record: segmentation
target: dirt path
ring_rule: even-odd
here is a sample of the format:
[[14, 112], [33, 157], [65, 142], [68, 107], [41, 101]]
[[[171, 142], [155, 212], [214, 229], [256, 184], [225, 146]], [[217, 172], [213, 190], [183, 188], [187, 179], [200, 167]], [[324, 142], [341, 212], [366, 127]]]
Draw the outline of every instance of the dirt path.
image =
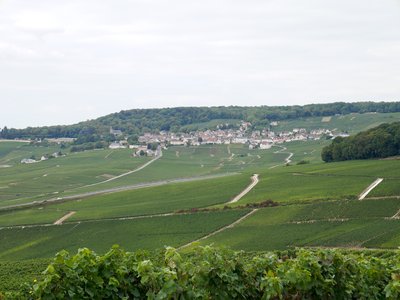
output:
[[[285, 158], [284, 164], [289, 164], [291, 161], [292, 156], [293, 158], [294, 153], [285, 151], [288, 149], [286, 147], [275, 145], [277, 147], [281, 148], [281, 149], [274, 152], [274, 154], [283, 153], [289, 154], [287, 158]], [[272, 169], [282, 165], [283, 164], [279, 164], [269, 167], [269, 169]]]
[[160, 150], [153, 159], [149, 161], [141, 166], [135, 169], [119, 175], [109, 179], [99, 182], [87, 185], [78, 188], [84, 188], [94, 186], [112, 181], [120, 178], [137, 172], [145, 168], [157, 160], [162, 157], [162, 151]]
[[255, 185], [259, 182], [258, 176], [260, 175], [258, 174], [254, 174], [251, 178], [252, 181], [250, 185], [245, 188], [241, 193], [236, 196], [230, 201], [227, 203], [229, 204], [237, 202], [244, 196], [252, 189], [253, 189]]
[[107, 154], [104, 158], [106, 159], [115, 151], [111, 150], [113, 151], [109, 151], [111, 152]]
[[250, 216], [258, 211], [258, 209], [254, 209], [248, 213], [232, 223], [223, 227], [204, 236], [196, 240], [195, 240], [177, 248], [178, 250], [183, 249], [193, 244], [194, 243], [204, 240], [208, 238], [224, 231], [227, 229], [232, 228], [237, 225], [244, 220]]
[[397, 195], [393, 196], [385, 196], [373, 197], [369, 197], [365, 199], [372, 200], [387, 199], [400, 199], [400, 195]]
[[397, 214], [395, 214], [391, 217], [388, 219], [400, 219], [400, 209], [395, 213]]
[[76, 213], [76, 211], [72, 211], [68, 213], [59, 219], [54, 222], [53, 225], [60, 225], [66, 220]]
[[358, 200], [362, 200], [377, 186], [383, 181], [383, 178], [378, 178], [362, 192], [359, 196]]

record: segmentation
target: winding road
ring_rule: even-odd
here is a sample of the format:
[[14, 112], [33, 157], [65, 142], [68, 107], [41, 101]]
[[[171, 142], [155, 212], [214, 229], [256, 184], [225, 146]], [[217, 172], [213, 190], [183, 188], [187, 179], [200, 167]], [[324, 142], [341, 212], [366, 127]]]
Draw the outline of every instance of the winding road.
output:
[[82, 188], [94, 186], [112, 181], [139, 171], [145, 168], [157, 160], [161, 158], [163, 154], [160, 145], [157, 150], [154, 158], [141, 166], [135, 169], [119, 175], [103, 181], [87, 185], [79, 187], [80, 188]]
[[[292, 152], [286, 152], [287, 148], [283, 146], [274, 145], [277, 147], [281, 148], [281, 149], [274, 152], [274, 154], [283, 153], [289, 154], [287, 158], [285, 158], [284, 164], [289, 164], [291, 161], [292, 156], [293, 158], [294, 153]], [[282, 165], [283, 164], [278, 164], [276, 165], [272, 166], [268, 169], [272, 169]]]

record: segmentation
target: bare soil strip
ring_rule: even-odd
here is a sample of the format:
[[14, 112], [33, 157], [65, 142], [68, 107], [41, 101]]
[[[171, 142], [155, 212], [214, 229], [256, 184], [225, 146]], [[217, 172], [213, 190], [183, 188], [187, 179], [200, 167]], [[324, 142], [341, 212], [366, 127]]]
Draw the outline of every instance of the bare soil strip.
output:
[[378, 178], [360, 194], [358, 200], [362, 200], [377, 186], [383, 181], [383, 178]]
[[310, 224], [323, 221], [324, 222], [346, 222], [352, 220], [349, 218], [330, 218], [326, 219], [318, 219], [320, 220], [315, 219], [311, 220], [293, 221], [287, 222], [281, 224]]
[[234, 222], [217, 230], [206, 235], [196, 240], [177, 248], [179, 250], [187, 247], [193, 244], [194, 243], [204, 240], [221, 232], [226, 230], [227, 229], [232, 228], [247, 218], [253, 214], [258, 211], [258, 207], [257, 209], [254, 209], [245, 215]]
[[59, 219], [54, 222], [53, 224], [56, 225], [60, 225], [66, 220], [76, 213], [76, 211], [72, 211], [68, 213]]
[[390, 219], [400, 219], [400, 208], [396, 213], [396, 214], [391, 217]]
[[400, 199], [400, 195], [395, 195], [393, 196], [387, 196], [371, 197], [366, 198], [364, 199], [371, 200], [387, 199]]
[[229, 204], [237, 202], [244, 196], [252, 189], [253, 189], [255, 185], [259, 182], [258, 175], [259, 177], [259, 174], [255, 174], [251, 177], [252, 183], [248, 186], [241, 192], [241, 193], [236, 196], [230, 201], [227, 203]]

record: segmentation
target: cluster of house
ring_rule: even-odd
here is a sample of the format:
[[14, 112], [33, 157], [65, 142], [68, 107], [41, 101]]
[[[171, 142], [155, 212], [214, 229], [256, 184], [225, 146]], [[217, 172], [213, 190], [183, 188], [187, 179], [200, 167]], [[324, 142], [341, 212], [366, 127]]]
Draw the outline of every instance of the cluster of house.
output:
[[[323, 136], [328, 136], [332, 137], [339, 136], [349, 136], [345, 133], [335, 134], [334, 131], [327, 129], [315, 129], [307, 131], [305, 128], [295, 128], [289, 131], [285, 131], [275, 132], [268, 128], [261, 130], [249, 130], [251, 127], [251, 123], [242, 121], [238, 129], [219, 129], [213, 130], [195, 131], [188, 133], [178, 133], [163, 131], [156, 133], [146, 133], [138, 138], [139, 145], [129, 145], [125, 140], [112, 143], [109, 147], [110, 149], [129, 148], [135, 149], [135, 156], [143, 152], [150, 156], [154, 155], [154, 151], [147, 149], [147, 144], [157, 144], [166, 147], [170, 145], [175, 146], [198, 146], [202, 144], [245, 144], [249, 146], [249, 149], [269, 149], [275, 144], [279, 144], [294, 141], [319, 140]], [[270, 126], [278, 126], [277, 122], [272, 122]]]
[[63, 154], [60, 152], [54, 152], [53, 154], [49, 155], [42, 155], [40, 159], [38, 160], [37, 160], [33, 158], [25, 158], [21, 160], [21, 163], [28, 164], [35, 163], [47, 160], [51, 158], [57, 158], [63, 156], [65, 156], [65, 154]]
[[[202, 144], [248, 144], [250, 149], [258, 148], [263, 149], [268, 149], [273, 146], [271, 145], [294, 141], [319, 140], [323, 136], [338, 136], [328, 129], [317, 129], [308, 131], [304, 128], [295, 128], [290, 131], [275, 132], [269, 129], [259, 130], [254, 130], [250, 132], [243, 128], [235, 130], [232, 129], [224, 130], [219, 129], [215, 130], [198, 131], [189, 133], [183, 133], [161, 132], [157, 134], [151, 133], [147, 133], [139, 137], [139, 143], [144, 144], [157, 143], [161, 145], [185, 145], [198, 146]], [[347, 134], [341, 133], [340, 136], [348, 136]]]

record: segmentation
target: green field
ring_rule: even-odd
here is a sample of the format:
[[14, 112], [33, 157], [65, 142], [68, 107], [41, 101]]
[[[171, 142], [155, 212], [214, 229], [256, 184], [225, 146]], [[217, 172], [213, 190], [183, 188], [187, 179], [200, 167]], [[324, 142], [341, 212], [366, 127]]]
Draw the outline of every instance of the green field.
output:
[[[280, 163], [287, 156], [286, 154], [274, 153], [274, 149], [266, 150], [249, 150], [247, 146], [243, 145], [203, 145], [198, 147], [187, 147], [179, 146], [171, 147], [167, 150], [163, 150], [163, 157], [139, 172], [121, 178], [117, 180], [99, 185], [95, 187], [89, 187], [76, 189], [73, 193], [89, 192], [95, 189], [104, 189], [141, 183], [146, 182], [153, 182], [178, 178], [188, 178], [201, 176], [211, 174], [221, 174], [226, 173], [251, 171], [255, 168], [265, 168]], [[67, 195], [72, 193], [65, 193]]]
[[295, 128], [317, 129], [321, 128], [328, 129], [336, 129], [343, 132], [348, 132], [352, 134], [369, 129], [370, 128], [375, 127], [383, 123], [390, 123], [400, 120], [400, 113], [367, 113], [361, 114], [355, 113], [353, 114], [332, 116], [329, 122], [322, 122], [322, 117], [314, 117], [290, 120], [286, 121], [279, 121], [278, 126], [271, 128], [275, 131], [280, 131], [291, 130]]
[[[25, 155], [19, 156], [17, 161], [8, 161], [7, 156], [15, 155], [14, 151], [10, 153], [3, 158], [3, 162], [6, 162], [12, 166], [2, 170], [6, 171], [0, 174], [0, 206], [5, 206], [20, 203], [28, 202], [34, 200], [55, 197], [64, 191], [74, 189], [78, 187], [106, 180], [115, 176], [134, 169], [148, 161], [148, 158], [137, 158], [131, 157], [131, 151], [126, 149], [117, 151], [105, 150], [95, 150], [76, 153], [70, 153], [63, 157], [55, 158], [32, 164], [23, 164], [19, 163], [21, 157], [27, 156]], [[27, 145], [24, 145], [24, 153], [29, 150], [40, 151], [37, 148], [44, 148]], [[55, 149], [40, 149], [41, 152], [53, 153]], [[1, 147], [7, 143], [0, 143]]]
[[294, 247], [396, 247], [396, 243], [399, 239], [400, 220], [389, 219], [399, 210], [400, 202], [391, 200], [366, 200], [364, 201], [342, 201], [309, 205], [294, 205], [261, 209], [235, 227], [224, 231], [201, 242], [203, 244], [213, 243], [217, 245], [225, 245], [233, 248], [254, 251], [277, 249], [284, 249]]
[[258, 202], [266, 200], [272, 200], [281, 203], [289, 203], [294, 201], [305, 202], [319, 200], [354, 199], [373, 181], [369, 178], [364, 178], [340, 176], [317, 176], [288, 172], [283, 172], [274, 172], [261, 174], [259, 184], [254, 187], [238, 204]]
[[[204, 244], [213, 243], [239, 249], [258, 251], [306, 247], [396, 248], [400, 246], [400, 220], [394, 217], [400, 210], [400, 159], [387, 159], [322, 163], [320, 155], [321, 149], [331, 141], [322, 139], [317, 141], [291, 142], [275, 146], [268, 150], [249, 150], [248, 145], [204, 145], [197, 147], [170, 147], [163, 151], [163, 156], [143, 169], [111, 181], [106, 181], [137, 168], [148, 162], [151, 158], [132, 157], [132, 150], [92, 150], [73, 154], [65, 150], [66, 156], [28, 165], [19, 163], [22, 158], [36, 157], [64, 150], [57, 145], [43, 147], [17, 142], [0, 142], [0, 265], [7, 269], [7, 261], [52, 257], [58, 250], [65, 249], [75, 252], [79, 247], [89, 247], [101, 253], [109, 249], [112, 244], [119, 244], [128, 250], [161, 248], [166, 245], [177, 247], [187, 244], [220, 229], [225, 229], [199, 243]], [[278, 127], [337, 128], [344, 131], [355, 132], [382, 122], [400, 118], [400, 113], [333, 116], [329, 122], [321, 123], [321, 117], [280, 123]], [[236, 209], [222, 209], [232, 199], [247, 187], [253, 174], [259, 174], [259, 183], [236, 203], [229, 204]], [[236, 207], [260, 202], [271, 199], [278, 206], [258, 209], [255, 213], [241, 220], [252, 209]], [[384, 179], [363, 201], [357, 200], [360, 193], [378, 178]], [[5, 206], [31, 202], [29, 207], [4, 210]], [[61, 225], [51, 225], [69, 212], [75, 213]], [[289, 164], [284, 161], [290, 153], [294, 153]], [[211, 211], [197, 211], [206, 208], [221, 209]], [[60, 198], [58, 202], [41, 201]], [[82, 195], [91, 192], [100, 193], [95, 195]], [[224, 228], [238, 220], [233, 227]]]
[[0, 229], [0, 260], [16, 260], [52, 257], [57, 252], [63, 249], [74, 251], [83, 246], [92, 248], [100, 253], [107, 251], [114, 244], [119, 244], [128, 250], [161, 248], [167, 245], [177, 247], [190, 242], [205, 235], [210, 232], [231, 223], [245, 213], [247, 210], [231, 210], [219, 212], [209, 212], [158, 217], [151, 217], [138, 219], [95, 221], [69, 224], [18, 228], [6, 228]]
[[[66, 156], [33, 164], [20, 164], [19, 159], [27, 155], [21, 155], [12, 167], [4, 168], [5, 172], [0, 174], [0, 206], [7, 206], [41, 200], [57, 198], [101, 190], [110, 189], [123, 186], [130, 186], [150, 182], [156, 182], [181, 178], [190, 178], [213, 174], [223, 174], [237, 172], [245, 172], [249, 170], [264, 168], [280, 163], [286, 155], [269, 150], [249, 150], [246, 145], [217, 146], [208, 145], [199, 147], [173, 147], [163, 151], [163, 157], [139, 171], [113, 180], [107, 181], [118, 175], [134, 170], [147, 162], [150, 158], [131, 157], [132, 151], [127, 149], [117, 150], [94, 150], [70, 154]], [[25, 152], [38, 148], [44, 148], [29, 145], [25, 145]], [[4, 145], [9, 143], [1, 143], [0, 148]], [[12, 151], [7, 155], [13, 155]]]
[[250, 180], [249, 175], [235, 175], [233, 176], [198, 181], [164, 185], [162, 186], [108, 194], [89, 197], [84, 199], [69, 201], [62, 203], [48, 204], [29, 209], [22, 209], [0, 212], [0, 226], [4, 226], [52, 223], [70, 211], [77, 212], [67, 221], [94, 219], [113, 218], [131, 216], [135, 216], [168, 213], [184, 209], [198, 208], [202, 208], [229, 201], [249, 184]]
[[333, 163], [314, 163], [302, 165], [296, 165], [272, 169], [260, 173], [260, 182], [239, 202], [244, 203], [258, 202], [269, 199], [277, 202], [288, 203], [295, 201], [305, 202], [319, 200], [354, 199], [377, 178], [384, 178], [383, 182], [367, 197], [382, 196], [396, 196], [400, 195], [399, 185], [400, 177], [400, 160], [367, 160], [363, 161], [353, 161]]
[[369, 197], [376, 197], [395, 196], [399, 196], [400, 198], [400, 179], [384, 179], [369, 195]]

